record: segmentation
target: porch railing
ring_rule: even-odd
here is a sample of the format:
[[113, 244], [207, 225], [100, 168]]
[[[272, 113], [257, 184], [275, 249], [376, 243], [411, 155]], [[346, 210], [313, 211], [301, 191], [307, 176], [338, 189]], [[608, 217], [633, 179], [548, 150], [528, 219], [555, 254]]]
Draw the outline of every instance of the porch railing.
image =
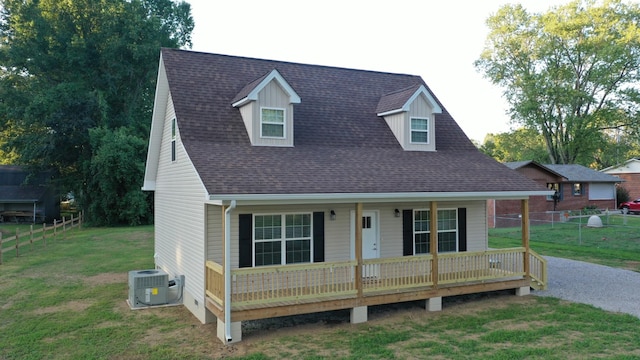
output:
[[548, 285], [547, 261], [534, 251], [530, 249], [529, 261], [530, 265], [531, 287], [537, 290], [546, 290]]
[[[357, 265], [355, 261], [332, 262], [236, 269], [232, 270], [231, 299], [234, 308], [263, 304], [281, 303], [286, 304], [353, 297], [357, 296], [355, 277]], [[522, 278], [525, 274], [524, 269], [525, 248], [512, 248], [472, 252], [438, 254], [438, 284], [446, 285]], [[362, 267], [362, 291], [365, 296], [387, 292], [410, 291], [417, 288], [433, 286], [432, 255], [421, 255], [379, 259], [364, 259]], [[207, 296], [219, 305], [224, 306], [224, 279], [222, 266], [209, 260], [206, 265], [207, 271]], [[537, 283], [546, 284], [546, 262], [532, 251], [529, 260], [531, 277]]]

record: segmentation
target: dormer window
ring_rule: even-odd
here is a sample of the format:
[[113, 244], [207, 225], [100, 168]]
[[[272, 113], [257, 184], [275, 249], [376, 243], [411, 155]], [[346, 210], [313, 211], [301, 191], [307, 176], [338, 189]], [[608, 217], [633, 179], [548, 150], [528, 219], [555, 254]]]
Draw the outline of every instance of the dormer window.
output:
[[257, 146], [266, 146], [289, 147], [294, 146], [294, 104], [300, 103], [300, 98], [291, 86], [277, 70], [273, 69], [272, 71], [246, 85], [236, 96], [232, 101], [232, 106], [238, 108], [240, 112], [252, 145]]
[[395, 136], [399, 144], [407, 151], [436, 151], [435, 124], [435, 114], [442, 114], [442, 109], [424, 85], [420, 84], [416, 85], [384, 95], [380, 99], [376, 111], [377, 115], [383, 118]]
[[429, 118], [411, 118], [411, 143], [422, 144], [429, 144]]
[[261, 110], [261, 117], [260, 121], [261, 131], [261, 138], [276, 138], [281, 139], [285, 138], [285, 110], [276, 108], [269, 108], [263, 107]]

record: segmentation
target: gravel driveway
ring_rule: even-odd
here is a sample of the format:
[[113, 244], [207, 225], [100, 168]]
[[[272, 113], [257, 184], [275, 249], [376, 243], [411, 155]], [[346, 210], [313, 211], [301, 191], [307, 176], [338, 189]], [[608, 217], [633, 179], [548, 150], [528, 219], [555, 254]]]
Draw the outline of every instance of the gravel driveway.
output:
[[533, 291], [532, 294], [539, 296], [550, 296], [574, 302], [589, 304], [608, 311], [627, 313], [640, 318], [640, 273], [596, 264], [554, 257], [545, 257], [548, 263], [548, 276], [549, 282], [548, 289], [544, 291]]

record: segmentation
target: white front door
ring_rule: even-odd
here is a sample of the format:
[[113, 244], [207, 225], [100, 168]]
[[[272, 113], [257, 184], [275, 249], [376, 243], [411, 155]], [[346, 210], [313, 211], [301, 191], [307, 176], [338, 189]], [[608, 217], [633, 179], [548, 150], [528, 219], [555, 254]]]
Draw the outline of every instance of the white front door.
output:
[[[362, 259], [375, 259], [380, 257], [380, 243], [378, 219], [379, 213], [378, 211], [363, 211], [362, 219], [356, 223], [355, 218], [355, 211], [351, 211], [351, 258], [355, 260], [355, 229], [352, 225], [357, 224], [362, 227]], [[363, 269], [363, 277], [371, 278], [372, 277], [377, 277], [379, 272], [379, 265], [366, 265]]]
[[363, 259], [371, 259], [379, 257], [379, 250], [377, 226], [377, 212], [363, 212], [362, 223], [362, 255]]

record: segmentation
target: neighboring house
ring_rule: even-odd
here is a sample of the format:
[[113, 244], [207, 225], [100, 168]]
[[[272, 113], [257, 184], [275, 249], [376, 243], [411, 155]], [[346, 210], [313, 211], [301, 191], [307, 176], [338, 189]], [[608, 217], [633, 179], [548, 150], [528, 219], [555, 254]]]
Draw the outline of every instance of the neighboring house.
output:
[[528, 247], [527, 221], [523, 227], [522, 247], [496, 250], [488, 249], [486, 200], [517, 199], [526, 220], [529, 197], [553, 194], [544, 187], [479, 152], [420, 77], [416, 76], [256, 59], [169, 49], [162, 49], [143, 190], [155, 192], [155, 265], [172, 276], [185, 275], [184, 305], [202, 322], [218, 321], [218, 337], [225, 343], [241, 341], [241, 321], [350, 308], [352, 323], [367, 321], [367, 306], [424, 299], [428, 310], [440, 310], [442, 297], [513, 288], [519, 294], [528, 294], [530, 286], [545, 286], [545, 262]]
[[[548, 164], [543, 165], [533, 161], [521, 161], [504, 163], [508, 168], [516, 170], [525, 176], [546, 187], [553, 190], [556, 194], [555, 196], [539, 196], [531, 197], [529, 203], [530, 218], [532, 222], [565, 221], [564, 214], [569, 210], [578, 210], [590, 207], [601, 209], [616, 209], [616, 194], [615, 187], [622, 179], [575, 164], [562, 165]], [[506, 227], [515, 226], [520, 223], [520, 211], [518, 202], [510, 200], [490, 200], [488, 203], [489, 227]]]
[[601, 172], [618, 177], [624, 181], [624, 184], [619, 184], [629, 192], [630, 200], [632, 200], [640, 198], [640, 158], [632, 158], [621, 164], [603, 169]]
[[50, 175], [47, 171], [36, 174], [31, 174], [29, 170], [21, 166], [5, 165], [0, 165], [0, 221], [7, 222], [29, 222], [33, 223], [51, 220], [60, 216], [59, 198], [55, 192], [48, 184]]

